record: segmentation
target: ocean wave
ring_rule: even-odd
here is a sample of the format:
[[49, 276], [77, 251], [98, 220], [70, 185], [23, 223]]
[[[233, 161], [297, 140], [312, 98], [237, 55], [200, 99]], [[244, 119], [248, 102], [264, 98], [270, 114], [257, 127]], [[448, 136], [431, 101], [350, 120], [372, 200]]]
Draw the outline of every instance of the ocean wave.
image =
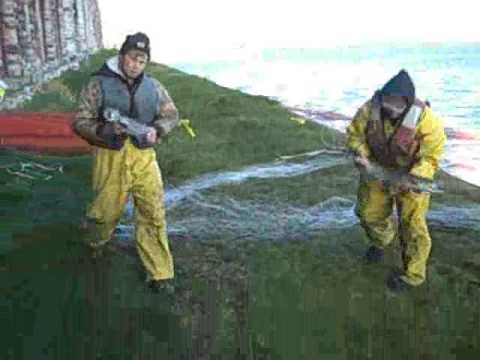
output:
[[[340, 49], [259, 49], [253, 54], [239, 52], [234, 66], [222, 62], [185, 65], [186, 72], [202, 75], [221, 85], [238, 89], [254, 95], [263, 95], [276, 99], [288, 107], [296, 107], [297, 113], [302, 113], [312, 120], [344, 132], [348, 122], [346, 118], [351, 118], [359, 106], [365, 101], [394, 74], [401, 68], [406, 68], [413, 78], [418, 96], [431, 102], [433, 110], [440, 115], [448, 129], [448, 143], [456, 146], [449, 146], [445, 164], [459, 164], [458, 157], [465, 166], [457, 171], [453, 171], [454, 167], [448, 166], [451, 174], [480, 186], [480, 164], [471, 148], [472, 142], [477, 140], [475, 133], [480, 127], [480, 72], [476, 71], [480, 66], [480, 51], [467, 45], [448, 44], [434, 49], [420, 46], [402, 48], [384, 47]], [[477, 171], [466, 172], [466, 165], [473, 167]], [[330, 113], [343, 114], [333, 118]]]

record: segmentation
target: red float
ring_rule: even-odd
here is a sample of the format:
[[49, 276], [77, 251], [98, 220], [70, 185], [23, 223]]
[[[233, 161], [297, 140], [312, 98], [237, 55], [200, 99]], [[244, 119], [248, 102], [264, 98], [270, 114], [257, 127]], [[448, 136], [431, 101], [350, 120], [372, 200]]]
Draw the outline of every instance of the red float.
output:
[[92, 147], [74, 133], [71, 125], [73, 119], [74, 113], [31, 112], [2, 112], [0, 115], [0, 148], [6, 148], [34, 152], [75, 155], [73, 154], [83, 154], [91, 152]]

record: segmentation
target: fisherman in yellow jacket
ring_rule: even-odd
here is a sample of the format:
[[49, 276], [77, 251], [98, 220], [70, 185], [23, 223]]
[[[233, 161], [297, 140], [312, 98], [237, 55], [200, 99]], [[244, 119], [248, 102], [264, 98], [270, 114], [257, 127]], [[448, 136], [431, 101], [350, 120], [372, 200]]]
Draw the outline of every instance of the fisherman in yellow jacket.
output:
[[[95, 73], [82, 93], [80, 108], [74, 120], [73, 127], [76, 133], [94, 146], [93, 187], [95, 198], [87, 212], [87, 222], [95, 235], [90, 244], [95, 249], [99, 248], [109, 241], [123, 211], [129, 193], [133, 197], [135, 209], [135, 233], [137, 250], [147, 272], [147, 279], [151, 288], [157, 291], [166, 284], [165, 280], [174, 278], [173, 261], [168, 242], [165, 216], [163, 182], [153, 146], [161, 141], [179, 122], [177, 109], [165, 88], [155, 79], [143, 72], [150, 58], [149, 38], [143, 32], [127, 36], [120, 50], [119, 54], [107, 60], [101, 69]], [[130, 135], [119, 124], [106, 121], [104, 109], [113, 109], [124, 117], [133, 118], [148, 130], [142, 140]]]
[[[359, 109], [347, 129], [347, 147], [356, 155], [355, 163], [361, 169], [375, 163], [386, 169], [404, 172], [411, 182], [423, 180], [432, 180], [440, 161], [446, 139], [442, 122], [433, 112], [428, 104], [416, 98], [414, 85], [408, 73], [403, 69], [385, 84], [382, 89], [375, 92], [374, 96]], [[377, 263], [382, 261], [385, 247], [391, 243], [395, 236], [395, 230], [392, 216], [394, 203], [396, 203], [400, 221], [399, 227], [402, 250], [403, 270], [393, 272], [388, 278], [387, 285], [392, 291], [401, 291], [422, 284], [426, 278], [426, 267], [431, 248], [431, 240], [426, 221], [426, 216], [429, 206], [430, 194], [426, 192], [416, 192], [401, 186], [394, 191], [380, 179], [367, 179], [361, 170], [356, 213], [371, 243], [365, 256], [368, 263]]]

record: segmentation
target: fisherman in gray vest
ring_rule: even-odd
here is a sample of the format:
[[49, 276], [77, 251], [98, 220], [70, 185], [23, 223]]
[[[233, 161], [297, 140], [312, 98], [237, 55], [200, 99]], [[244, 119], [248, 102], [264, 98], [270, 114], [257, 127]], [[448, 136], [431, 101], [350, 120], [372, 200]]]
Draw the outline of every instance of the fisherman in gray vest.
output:
[[[368, 101], [358, 110], [347, 130], [347, 146], [356, 156], [355, 161], [360, 170], [360, 180], [356, 213], [369, 239], [370, 245], [366, 253], [367, 263], [377, 263], [383, 260], [384, 249], [395, 238], [395, 229], [392, 217], [393, 205], [396, 204], [399, 217], [399, 230], [403, 253], [403, 268], [392, 272], [387, 281], [387, 286], [394, 291], [401, 291], [422, 284], [426, 278], [426, 267], [431, 248], [431, 240], [426, 221], [426, 216], [429, 206], [430, 194], [406, 185], [432, 181], [443, 153], [444, 144], [446, 139], [442, 122], [427, 103], [416, 98], [414, 85], [408, 73], [402, 70], [390, 80]], [[380, 179], [370, 178], [365, 170], [375, 166], [401, 175], [407, 181], [391, 184]]]
[[[150, 58], [150, 40], [143, 32], [127, 36], [118, 55], [108, 59], [100, 70], [94, 74], [82, 93], [80, 108], [75, 118], [73, 126], [77, 134], [94, 146], [93, 187], [95, 198], [88, 208], [86, 224], [93, 234], [90, 244], [93, 249], [99, 249], [109, 241], [122, 213], [129, 193], [133, 197], [135, 208], [135, 237], [138, 252], [145, 267], [149, 286], [156, 291], [163, 287], [171, 288], [165, 280], [174, 278], [173, 259], [169, 248], [165, 215], [163, 183], [153, 146], [158, 143], [179, 123], [178, 112], [166, 89], [155, 79], [143, 73]], [[145, 129], [142, 137], [134, 136], [120, 123], [106, 118], [106, 114], [115, 113], [119, 119], [128, 119], [136, 123], [138, 128]]]

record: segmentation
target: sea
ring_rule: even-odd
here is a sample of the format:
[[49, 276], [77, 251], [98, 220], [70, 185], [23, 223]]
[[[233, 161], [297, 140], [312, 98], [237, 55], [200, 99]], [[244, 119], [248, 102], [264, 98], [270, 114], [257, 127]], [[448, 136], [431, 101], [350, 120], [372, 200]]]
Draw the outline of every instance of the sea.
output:
[[[253, 95], [264, 95], [279, 101], [316, 121], [343, 131], [356, 111], [372, 94], [401, 69], [407, 70], [414, 81], [417, 97], [430, 102], [433, 110], [443, 120], [448, 139], [441, 168], [448, 173], [474, 185], [480, 186], [480, 43], [424, 43], [396, 45], [390, 44], [321, 48], [252, 48], [241, 46], [225, 55], [197, 61], [179, 62], [171, 65], [185, 72], [207, 78], [220, 85], [240, 90]], [[331, 116], [331, 113], [344, 116]]]

